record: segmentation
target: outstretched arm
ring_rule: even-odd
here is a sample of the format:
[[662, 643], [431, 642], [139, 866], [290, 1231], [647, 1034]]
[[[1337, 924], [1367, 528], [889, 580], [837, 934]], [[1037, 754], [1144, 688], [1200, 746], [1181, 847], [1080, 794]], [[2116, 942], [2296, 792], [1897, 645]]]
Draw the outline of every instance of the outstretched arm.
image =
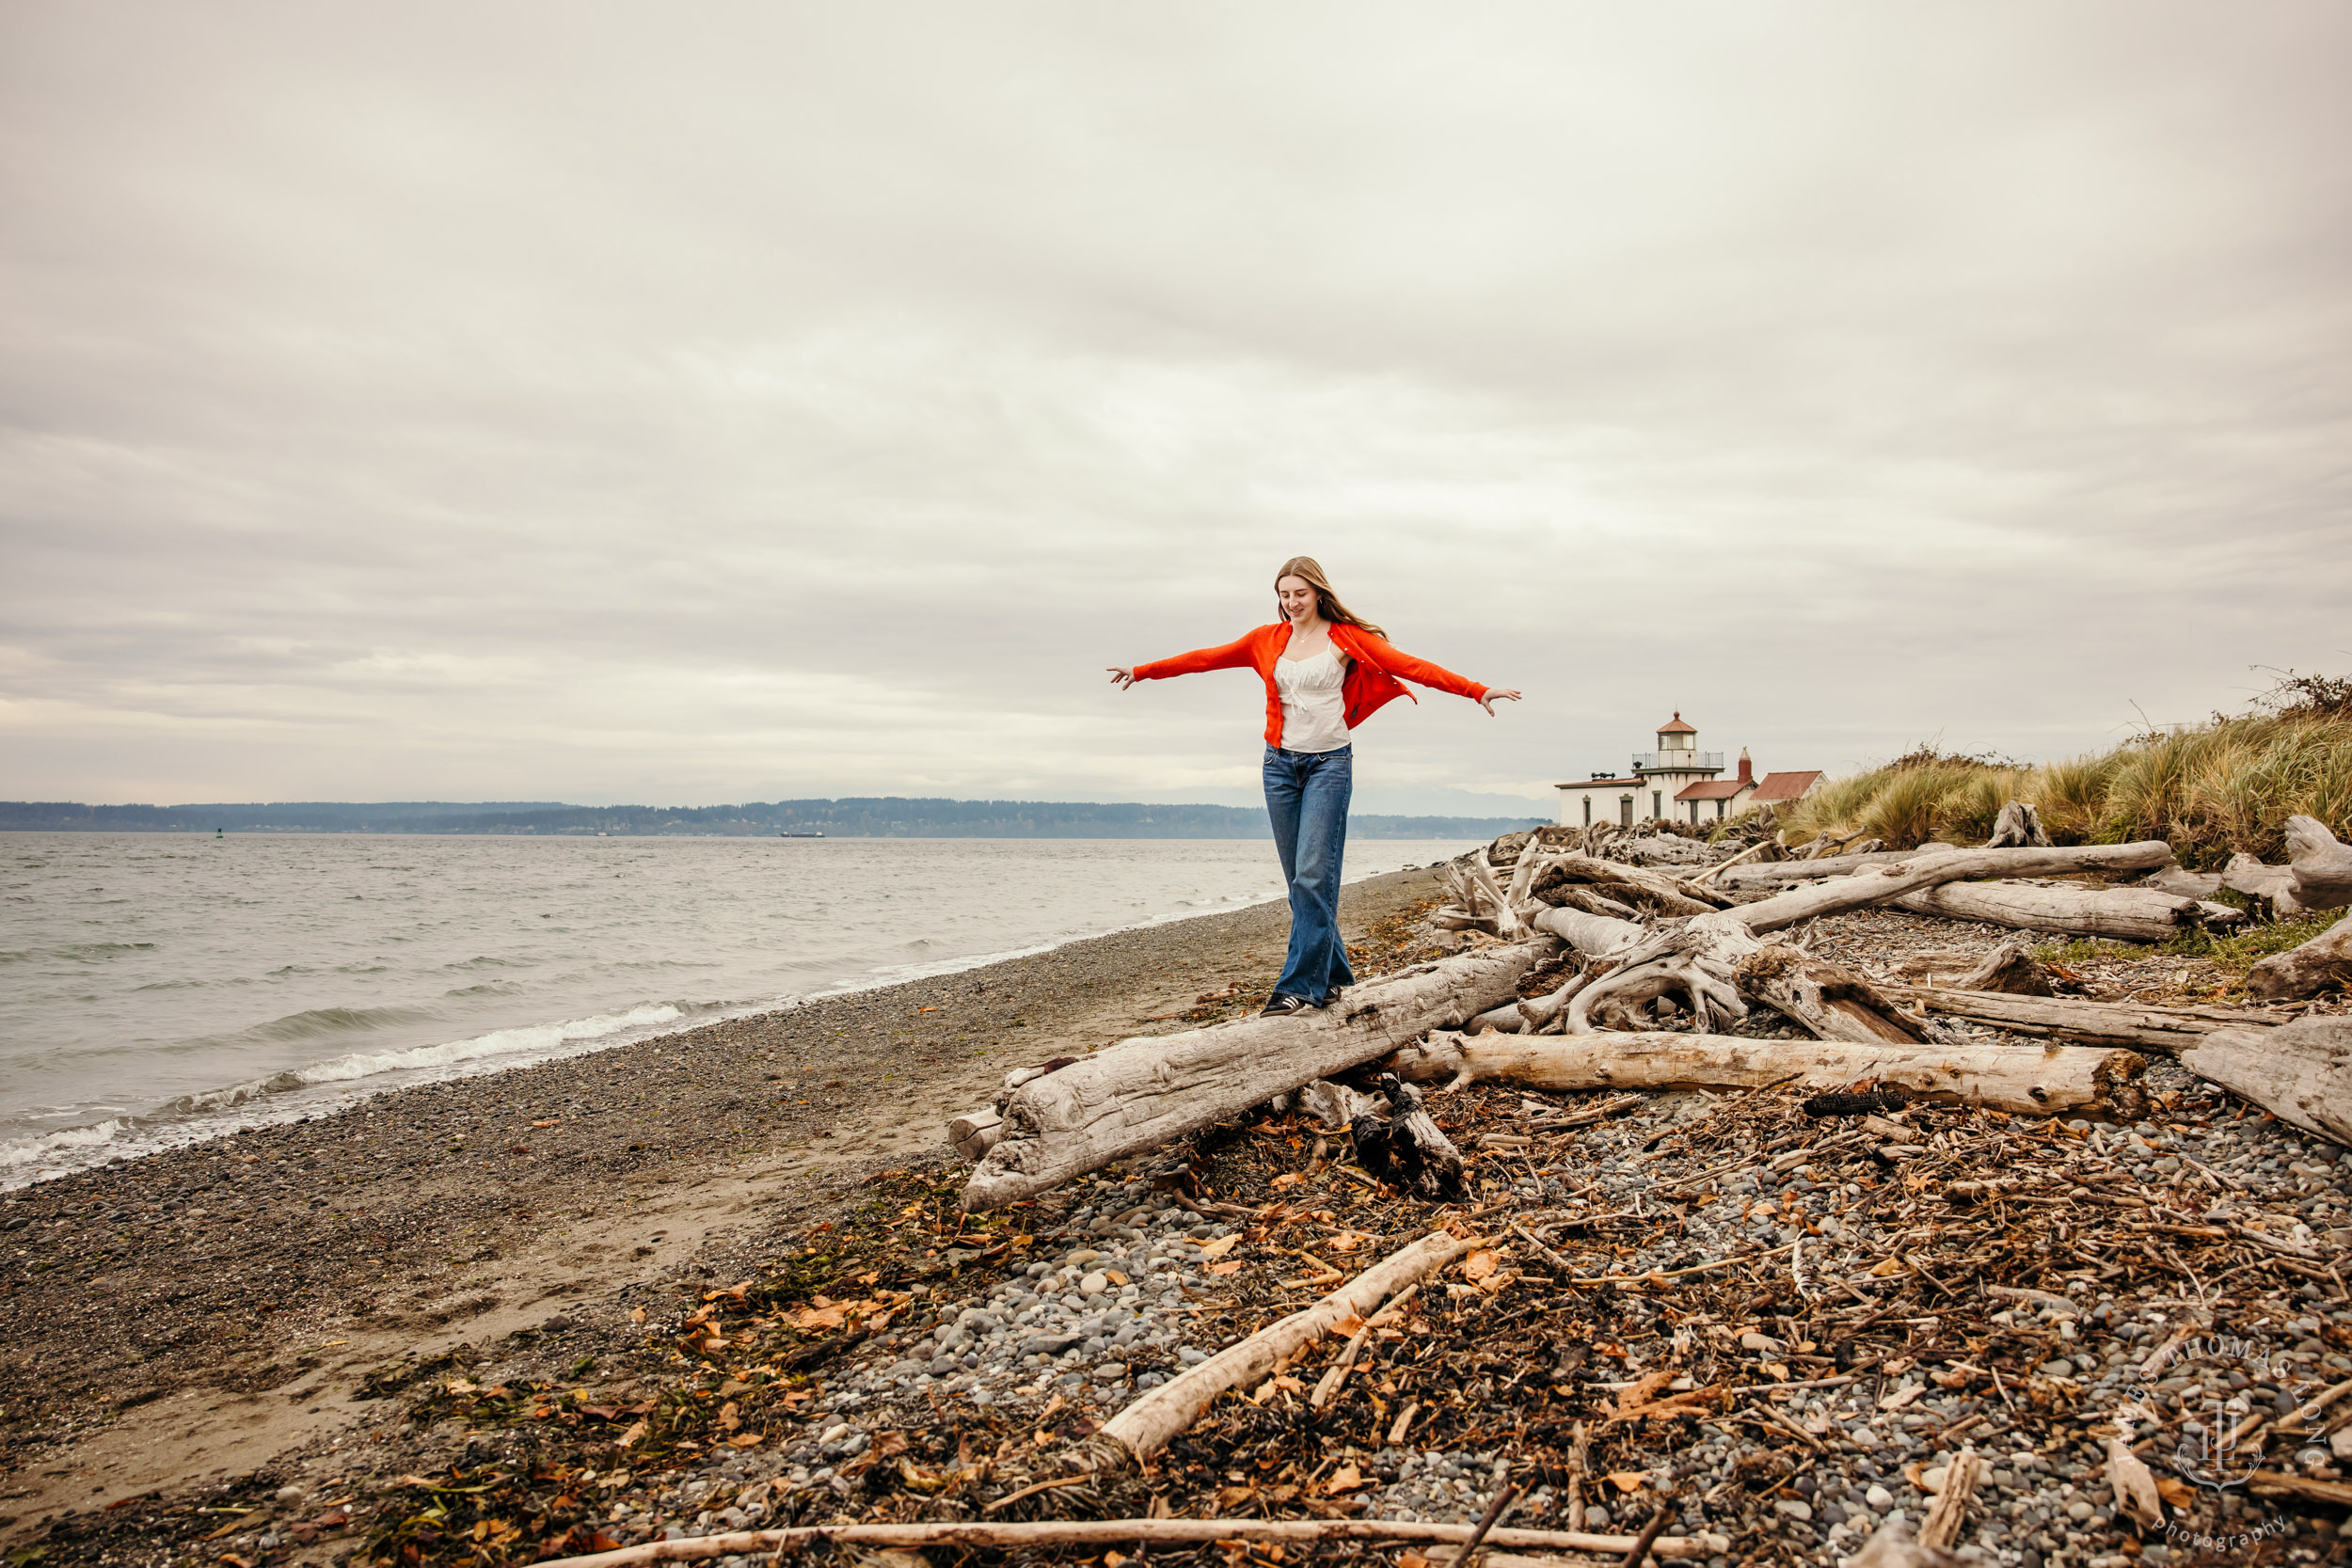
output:
[[1360, 641], [1373, 662], [1391, 675], [1473, 700], [1493, 716], [1495, 701], [1521, 701], [1521, 693], [1514, 689], [1495, 689], [1474, 682], [1433, 663], [1405, 653], [1384, 640], [1359, 627], [1352, 627], [1349, 635]]
[[1130, 667], [1108, 667], [1113, 684], [1124, 688], [1137, 681], [1165, 678], [1219, 669], [1248, 667], [1253, 663], [1250, 645], [1253, 633], [1222, 646], [1198, 650]]

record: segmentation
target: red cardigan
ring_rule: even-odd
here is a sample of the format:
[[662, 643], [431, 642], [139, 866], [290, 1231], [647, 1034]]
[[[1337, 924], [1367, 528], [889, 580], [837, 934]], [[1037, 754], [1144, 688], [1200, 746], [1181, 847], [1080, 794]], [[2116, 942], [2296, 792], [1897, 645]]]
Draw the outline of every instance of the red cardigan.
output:
[[[1489, 689], [1403, 652], [1365, 628], [1334, 623], [1329, 629], [1330, 641], [1352, 660], [1344, 679], [1345, 722], [1351, 730], [1396, 696], [1410, 696], [1397, 677], [1478, 701]], [[1273, 668], [1291, 640], [1293, 626], [1287, 620], [1253, 629], [1235, 641], [1219, 647], [1198, 650], [1134, 667], [1136, 680], [1157, 679], [1219, 669], [1251, 667], [1262, 676], [1266, 691], [1267, 744], [1280, 746], [1283, 718]]]

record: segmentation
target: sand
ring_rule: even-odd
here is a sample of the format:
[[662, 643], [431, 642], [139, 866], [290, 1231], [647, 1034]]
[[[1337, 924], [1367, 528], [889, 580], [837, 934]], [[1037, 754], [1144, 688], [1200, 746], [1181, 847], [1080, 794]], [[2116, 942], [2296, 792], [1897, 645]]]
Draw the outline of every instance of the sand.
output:
[[[1262, 999], [1282, 958], [1288, 911], [1275, 904], [1116, 934], [981, 968], [834, 998], [511, 1072], [386, 1093], [331, 1117], [249, 1132], [42, 1184], [0, 1197], [1, 1541], [23, 1538], [51, 1516], [201, 1478], [253, 1470], [285, 1449], [315, 1448], [372, 1408], [352, 1400], [367, 1369], [541, 1324], [571, 1304], [609, 1304], [678, 1278], [740, 1279], [755, 1272], [780, 1237], [823, 1213], [874, 1171], [948, 1158], [940, 1131], [948, 1117], [990, 1100], [1008, 1068], [1176, 1027], [1201, 993], [1239, 986], [1227, 1012]], [[1436, 892], [1432, 874], [1415, 870], [1368, 879], [1345, 890], [1341, 915], [1349, 935]]]

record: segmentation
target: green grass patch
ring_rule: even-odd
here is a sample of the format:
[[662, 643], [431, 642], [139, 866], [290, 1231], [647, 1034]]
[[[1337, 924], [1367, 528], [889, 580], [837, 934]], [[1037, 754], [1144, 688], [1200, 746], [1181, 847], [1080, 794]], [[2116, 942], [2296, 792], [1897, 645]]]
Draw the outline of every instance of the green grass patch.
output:
[[2277, 864], [2285, 858], [2283, 824], [2296, 814], [2315, 817], [2342, 838], [2352, 838], [2352, 713], [2304, 689], [2311, 682], [2290, 680], [2249, 714], [2215, 719], [2185, 733], [2147, 734], [2107, 752], [2031, 768], [2001, 758], [1947, 754], [1923, 747], [1877, 769], [1828, 782], [1781, 815], [1786, 843], [1804, 843], [1824, 833], [1860, 832], [1901, 850], [1932, 840], [1966, 845], [1984, 842], [2001, 807], [2013, 799], [2032, 802], [2052, 837], [2062, 845], [2166, 839], [2185, 866], [2217, 868], [2239, 852]]

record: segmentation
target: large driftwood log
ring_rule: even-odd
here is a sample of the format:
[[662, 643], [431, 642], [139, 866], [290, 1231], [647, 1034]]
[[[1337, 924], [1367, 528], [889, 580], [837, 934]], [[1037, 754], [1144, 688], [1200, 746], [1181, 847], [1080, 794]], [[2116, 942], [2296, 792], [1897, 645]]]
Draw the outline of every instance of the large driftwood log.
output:
[[2267, 1109], [2284, 1120], [2346, 1147], [2352, 1147], [2352, 1017], [2307, 1016], [2274, 1029], [2218, 1029], [2181, 1053], [2181, 1061], [2192, 1071]]
[[2341, 843], [2325, 824], [2306, 815], [2291, 816], [2285, 826], [2286, 842], [2296, 886], [2296, 898], [2305, 908], [2323, 910], [2352, 906], [2352, 847]]
[[2010, 1031], [2094, 1045], [2123, 1046], [2141, 1051], [2176, 1054], [2217, 1030], [2233, 1027], [2270, 1029], [2280, 1021], [2242, 1010], [2201, 1007], [2178, 1008], [2004, 993], [1943, 987], [1882, 983], [1881, 990], [1891, 999], [1925, 1013], [1964, 1019]]
[[1396, 1054], [1392, 1069], [1406, 1079], [1446, 1079], [1456, 1085], [1494, 1079], [1555, 1090], [1796, 1086], [1841, 1090], [1867, 1078], [1923, 1096], [2035, 1115], [2085, 1108], [2129, 1118], [2142, 1115], [2144, 1057], [2125, 1050], [2051, 1046], [1854, 1044], [1841, 1041], [1776, 1040], [1669, 1032], [1615, 1032], [1536, 1037], [1488, 1035], [1471, 1037], [1443, 1030]]
[[1345, 990], [1327, 1008], [1286, 1018], [1253, 1018], [1177, 1034], [1131, 1038], [1014, 1088], [1001, 1105], [1004, 1132], [976, 1168], [962, 1196], [966, 1209], [978, 1212], [1019, 1200], [1120, 1157], [1158, 1147], [1316, 1078], [1327, 1078], [1378, 1057], [1433, 1027], [1451, 1026], [1511, 997], [1527, 971], [1557, 949], [1540, 940], [1497, 946], [1413, 968]]
[[2352, 914], [2345, 915], [2321, 934], [2286, 952], [2262, 959], [2251, 968], [2246, 983], [2249, 994], [2265, 1000], [2281, 1000], [2314, 996], [2330, 989], [2352, 989]]
[[2185, 927], [2241, 926], [2247, 918], [2240, 911], [2140, 886], [2096, 890], [2077, 886], [1972, 881], [1953, 883], [1908, 894], [1893, 901], [1899, 907], [1916, 912], [2026, 929], [2097, 936], [2148, 942], [2167, 941]]
[[2169, 847], [2160, 839], [2116, 846], [2089, 846], [2056, 848], [1983, 848], [1918, 853], [1893, 863], [1863, 868], [1852, 875], [1817, 886], [1797, 888], [1698, 921], [1734, 920], [1756, 936], [1812, 918], [1892, 900], [1912, 892], [1972, 879], [2059, 876], [2090, 871], [2132, 871], [2151, 869], [2172, 858]]

